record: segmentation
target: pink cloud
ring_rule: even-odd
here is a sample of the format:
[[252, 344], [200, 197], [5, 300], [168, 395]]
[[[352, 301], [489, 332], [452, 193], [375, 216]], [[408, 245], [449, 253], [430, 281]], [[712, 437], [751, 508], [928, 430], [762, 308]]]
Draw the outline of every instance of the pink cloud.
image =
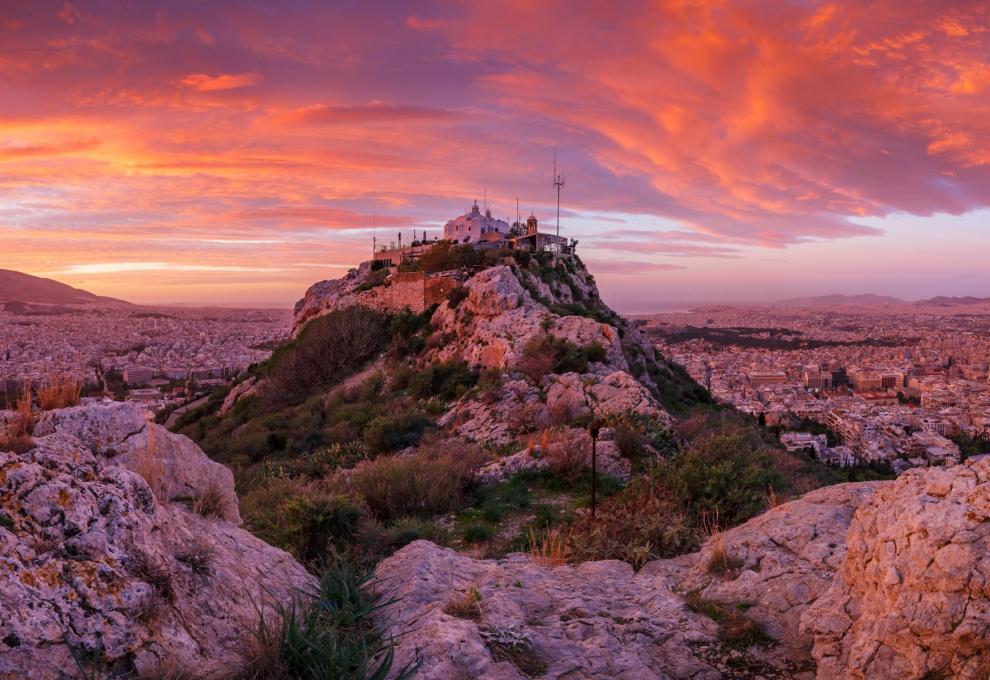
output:
[[221, 74], [214, 76], [204, 73], [191, 73], [180, 79], [179, 83], [198, 92], [207, 92], [236, 89], [255, 85], [262, 80], [262, 74], [251, 72], [232, 74]]

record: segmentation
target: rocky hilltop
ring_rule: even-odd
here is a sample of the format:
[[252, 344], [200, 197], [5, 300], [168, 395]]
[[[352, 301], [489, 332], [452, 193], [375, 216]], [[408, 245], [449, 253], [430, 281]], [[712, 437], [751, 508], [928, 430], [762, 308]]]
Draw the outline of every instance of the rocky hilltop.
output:
[[990, 460], [943, 469], [912, 470], [892, 482], [828, 469], [812, 458], [789, 453], [755, 420], [718, 404], [600, 299], [593, 277], [577, 257], [479, 251], [441, 244], [440, 257], [400, 271], [365, 263], [338, 280], [315, 284], [297, 306], [295, 337], [242, 379], [176, 420], [181, 436], [147, 421], [131, 406], [106, 402], [32, 413], [32, 437], [4, 435], [23, 414], [0, 413], [0, 678], [73, 676], [149, 677], [244, 678], [245, 635], [277, 606], [305, 596], [312, 618], [268, 650], [274, 665], [250, 677], [339, 677], [398, 677], [438, 678], [881, 678], [987, 678], [990, 612], [986, 568], [990, 538]]
[[[586, 414], [600, 415], [625, 412], [644, 414], [668, 426], [672, 421], [661, 401], [664, 387], [679, 379], [690, 390], [698, 387], [655, 353], [647, 338], [634, 326], [612, 311], [600, 298], [594, 279], [577, 257], [542, 260], [528, 258], [524, 264], [507, 257], [491, 266], [442, 274], [458, 283], [456, 289], [433, 308], [429, 323], [435, 342], [420, 359], [424, 363], [462, 361], [475, 368], [496, 370], [501, 376], [497, 392], [482, 400], [467, 398], [450, 409], [439, 422], [457, 433], [479, 441], [509, 442], [519, 429], [518, 414], [526, 413], [528, 428], [548, 425], [553, 420], [570, 420]], [[388, 292], [403, 285], [388, 276], [369, 289], [369, 284], [377, 275], [366, 262], [340, 279], [316, 283], [297, 304], [294, 327], [296, 333], [311, 319], [353, 305], [371, 305], [378, 308], [401, 310], [409, 298]], [[584, 371], [554, 372], [549, 366], [545, 376], [523, 367], [527, 346], [546, 335], [578, 347], [595, 347], [595, 352]]]
[[39, 416], [32, 443], [19, 452], [0, 450], [0, 678], [134, 677], [145, 672], [151, 678], [193, 669], [201, 677], [218, 677], [242, 666], [245, 634], [256, 627], [259, 613], [313, 592], [317, 581], [289, 555], [242, 530], [231, 470], [208, 459], [190, 440], [144, 420], [139, 410], [131, 404], [99, 403], [45, 412]]

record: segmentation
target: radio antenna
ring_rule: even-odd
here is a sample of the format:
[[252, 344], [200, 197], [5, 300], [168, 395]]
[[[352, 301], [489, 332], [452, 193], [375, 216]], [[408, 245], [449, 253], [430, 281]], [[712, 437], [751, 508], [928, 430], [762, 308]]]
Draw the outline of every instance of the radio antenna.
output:
[[558, 174], [557, 169], [557, 148], [554, 149], [553, 174], [553, 185], [556, 191], [557, 197], [556, 231], [556, 233], [559, 238], [560, 222], [560, 200], [561, 190], [565, 184], [565, 179], [562, 174]]

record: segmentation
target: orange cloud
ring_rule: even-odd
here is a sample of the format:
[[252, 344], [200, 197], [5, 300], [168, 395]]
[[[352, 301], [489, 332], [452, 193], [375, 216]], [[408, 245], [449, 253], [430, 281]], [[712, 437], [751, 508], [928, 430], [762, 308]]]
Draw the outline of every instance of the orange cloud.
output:
[[199, 92], [207, 92], [236, 89], [256, 85], [262, 80], [261, 74], [252, 72], [247, 73], [211, 75], [203, 73], [192, 73], [181, 78], [179, 82], [183, 85]]

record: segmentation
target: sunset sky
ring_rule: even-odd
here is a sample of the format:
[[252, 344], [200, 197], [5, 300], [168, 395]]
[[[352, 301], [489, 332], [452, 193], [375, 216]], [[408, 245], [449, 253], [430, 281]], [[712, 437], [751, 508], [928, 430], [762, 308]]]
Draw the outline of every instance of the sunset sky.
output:
[[515, 200], [549, 224], [553, 215], [552, 160], [555, 147], [564, 173], [562, 233], [580, 239], [578, 251], [596, 275], [606, 300], [623, 312], [647, 311], [682, 302], [772, 300], [804, 294], [873, 292], [915, 298], [941, 294], [990, 294], [990, 4], [893, 0], [874, 2], [503, 2], [423, 3], [266, 1], [58, 2], [0, 0], [0, 265], [137, 302], [290, 305], [316, 280], [336, 277], [370, 255], [373, 210], [380, 241], [426, 229], [430, 235], [484, 194], [496, 217], [515, 216]]

